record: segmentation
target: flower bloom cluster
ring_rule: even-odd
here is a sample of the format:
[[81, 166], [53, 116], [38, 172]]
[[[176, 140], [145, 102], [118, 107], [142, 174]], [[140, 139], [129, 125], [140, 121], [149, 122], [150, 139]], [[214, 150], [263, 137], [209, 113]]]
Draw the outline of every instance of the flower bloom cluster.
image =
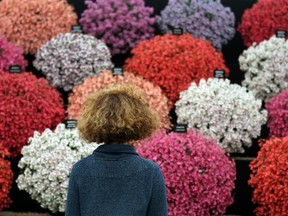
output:
[[233, 199], [231, 195], [232, 191], [235, 187], [234, 182], [236, 178], [236, 171], [235, 164], [216, 143], [215, 140], [208, 138], [199, 133], [197, 133], [193, 130], [189, 130], [186, 134], [172, 132], [167, 134], [163, 131], [156, 134], [152, 137], [141, 142], [141, 146], [136, 149], [140, 155], [153, 161], [158, 164], [162, 171], [165, 180], [169, 212], [168, 216], [176, 216], [183, 215], [196, 216], [221, 215], [225, 212], [227, 207], [233, 203]]
[[245, 11], [242, 17], [242, 23], [238, 26], [238, 30], [241, 34], [244, 40], [244, 44], [248, 47], [254, 43], [252, 42], [260, 43], [261, 41], [269, 39], [273, 35], [274, 35], [277, 30], [284, 30], [288, 31], [288, 21], [287, 17], [288, 9], [288, 0], [279, 0], [275, 1], [271, 0], [258, 0], [253, 6], [252, 8]]
[[225, 7], [221, 4], [220, 0], [210, 0], [206, 1], [200, 0], [192, 0], [188, 1], [182, 0], [169, 0], [168, 4], [165, 9], [161, 13], [161, 17], [159, 17], [158, 22], [160, 29], [165, 33], [171, 33], [174, 27], [181, 28], [186, 32], [190, 33], [193, 37], [211, 41], [214, 47], [221, 50], [223, 44], [227, 44], [229, 40], [233, 38], [235, 34], [235, 16], [229, 7]]
[[65, 113], [63, 101], [58, 92], [48, 84], [46, 80], [42, 78], [37, 78], [30, 73], [13, 74], [9, 73], [3, 73], [0, 77], [0, 146], [4, 146], [11, 154], [10, 156], [13, 158], [19, 155], [23, 146], [27, 144], [28, 138], [33, 135], [34, 130], [42, 131], [47, 128], [52, 128], [57, 126], [65, 118]]
[[283, 137], [288, 136], [288, 90], [286, 90], [282, 92], [275, 96], [265, 104], [265, 108], [267, 109], [268, 113], [268, 123], [269, 133], [270, 137], [274, 136], [279, 137]]
[[59, 33], [65, 33], [70, 31], [72, 26], [76, 24], [77, 16], [70, 5], [66, 1], [52, 0], [5, 0], [0, 2], [0, 25], [1, 33], [6, 37], [8, 41], [21, 47], [24, 49], [25, 54], [35, 54], [38, 48], [40, 48], [42, 44], [48, 41]]
[[153, 8], [146, 7], [143, 0], [94, 0], [85, 0], [87, 8], [81, 15], [80, 23], [83, 27], [84, 32], [101, 39], [107, 44], [111, 51], [112, 55], [128, 52], [130, 49], [135, 47], [139, 41], [149, 39], [154, 36], [154, 26], [156, 19], [150, 16], [153, 14]]
[[133, 57], [126, 60], [125, 69], [130, 72], [137, 74], [161, 87], [166, 96], [174, 103], [179, 97], [179, 93], [187, 89], [192, 82], [199, 82], [202, 77], [206, 79], [214, 76], [214, 70], [218, 69], [221, 70], [225, 70], [227, 76], [229, 75], [229, 71], [224, 62], [223, 55], [215, 50], [212, 46], [210, 42], [199, 39], [194, 39], [190, 34], [185, 34], [180, 36], [167, 34], [163, 36], [157, 36], [151, 40], [140, 42], [137, 47], [132, 50]]
[[175, 110], [178, 117], [177, 122], [187, 124], [189, 128], [193, 128], [217, 140], [218, 144], [227, 152], [233, 153], [237, 152], [244, 153], [244, 147], [250, 147], [252, 144], [252, 138], [257, 138], [260, 134], [262, 125], [266, 123], [267, 113], [266, 109], [261, 111], [262, 101], [255, 98], [251, 92], [247, 92], [247, 89], [236, 84], [230, 84], [230, 80], [214, 79], [209, 78], [207, 81], [201, 80], [198, 87], [195, 83], [192, 83], [188, 90], [181, 92], [179, 101], [175, 103], [176, 110]]
[[250, 167], [252, 174], [250, 179], [247, 183], [254, 189], [252, 201], [258, 204], [255, 212], [257, 216], [265, 216], [288, 215], [288, 171], [287, 173], [288, 167], [287, 159], [288, 157], [288, 137], [280, 138], [275, 137], [269, 140], [263, 141], [260, 144], [261, 148], [258, 154], [256, 159], [251, 162]]
[[74, 87], [73, 90], [68, 99], [69, 105], [67, 110], [69, 119], [77, 119], [80, 113], [86, 98], [89, 94], [98, 92], [100, 89], [105, 88], [111, 85], [118, 84], [130, 84], [138, 87], [143, 92], [150, 107], [155, 110], [158, 114], [161, 122], [160, 126], [167, 129], [171, 129], [171, 125], [169, 117], [170, 103], [165, 95], [164, 96], [160, 88], [161, 87], [156, 86], [150, 82], [145, 80], [142, 78], [128, 72], [124, 72], [124, 76], [118, 75], [113, 76], [112, 71], [104, 70], [99, 76], [95, 76], [85, 80], [83, 84]]
[[15, 45], [8, 42], [5, 37], [1, 36], [0, 37], [0, 70], [1, 72], [5, 71], [9, 71], [10, 66], [18, 65], [21, 66], [21, 67], [24, 71], [28, 64], [23, 55], [23, 50], [19, 47], [15, 46]]
[[254, 44], [242, 53], [242, 54], [239, 58], [239, 62], [240, 68], [245, 74], [245, 78], [241, 84], [246, 87], [253, 92], [256, 97], [265, 101], [269, 100], [272, 97], [283, 90], [288, 88], [288, 43], [285, 39], [277, 38], [276, 36], [272, 36], [269, 40], [262, 41], [259, 45]]
[[8, 153], [6, 149], [2, 149], [1, 147], [0, 152], [0, 213], [4, 208], [8, 208], [12, 201], [11, 200], [9, 197], [9, 194], [11, 187], [12, 189], [13, 173], [11, 169], [9, 161], [4, 159], [7, 155]]
[[40, 204], [42, 208], [47, 208], [53, 212], [64, 212], [65, 210], [67, 189], [68, 189], [69, 175], [74, 164], [82, 158], [91, 154], [98, 145], [94, 143], [88, 144], [83, 141], [79, 136], [77, 129], [66, 129], [64, 124], [59, 124], [56, 128], [54, 132], [47, 128], [41, 135], [39, 132], [35, 131], [33, 137], [29, 138], [29, 145], [23, 147], [22, 152], [23, 157], [20, 160], [18, 166], [22, 172], [18, 177], [16, 181], [19, 189], [24, 190], [29, 193], [32, 199], [36, 200]]
[[109, 69], [113, 67], [111, 60], [111, 54], [104, 42], [93, 37], [93, 36], [75, 33], [67, 33], [65, 34], [60, 34], [45, 44], [37, 51], [35, 60], [33, 63], [36, 69], [41, 70], [50, 84], [55, 87], [62, 88], [66, 91], [68, 91], [72, 89], [74, 85], [81, 84], [85, 78], [88, 78], [94, 75], [98, 75], [104, 69]]

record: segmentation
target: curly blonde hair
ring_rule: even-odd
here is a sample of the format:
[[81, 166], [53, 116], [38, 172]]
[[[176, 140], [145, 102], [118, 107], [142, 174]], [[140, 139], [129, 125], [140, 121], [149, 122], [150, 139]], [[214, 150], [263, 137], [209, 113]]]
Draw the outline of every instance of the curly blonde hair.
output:
[[106, 143], [104, 144], [113, 143], [127, 143], [131, 141], [143, 139], [150, 136], [159, 126], [159, 119], [157, 113], [149, 107], [148, 103], [145, 100], [141, 91], [136, 86], [128, 85], [115, 85], [99, 91], [98, 93], [89, 95], [85, 101], [81, 116], [78, 121], [78, 129], [82, 138], [89, 142]]

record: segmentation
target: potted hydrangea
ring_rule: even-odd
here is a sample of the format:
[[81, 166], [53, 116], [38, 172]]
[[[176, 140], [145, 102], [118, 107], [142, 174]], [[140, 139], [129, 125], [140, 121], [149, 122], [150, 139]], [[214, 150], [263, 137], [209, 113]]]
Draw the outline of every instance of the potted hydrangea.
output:
[[33, 135], [34, 130], [42, 131], [47, 128], [53, 128], [63, 121], [65, 116], [64, 104], [60, 95], [57, 90], [50, 86], [44, 78], [38, 78], [31, 73], [22, 73], [18, 74], [6, 73], [0, 74], [0, 99], [1, 103], [0, 108], [0, 144], [10, 152], [10, 157], [13, 158], [17, 157], [20, 153], [23, 146], [27, 144], [28, 138]]
[[225, 213], [227, 207], [233, 203], [232, 192], [235, 187], [234, 182], [236, 178], [236, 169], [234, 161], [230, 160], [223, 150], [217, 145], [216, 141], [192, 130], [188, 130], [188, 133], [176, 133], [172, 132], [167, 134], [163, 131], [156, 134], [150, 138], [141, 142], [141, 145], [137, 149], [140, 155], [153, 161], [158, 164], [162, 171], [165, 180], [169, 214], [169, 216], [189, 215], [194, 216], [198, 216], [221, 215]]
[[93, 37], [93, 36], [75, 33], [58, 34], [56, 37], [46, 43], [37, 51], [35, 59], [33, 63], [36, 69], [41, 70], [50, 84], [55, 87], [62, 88], [66, 91], [71, 90], [74, 85], [81, 84], [85, 78], [88, 78], [94, 75], [98, 75], [104, 69], [109, 69], [113, 67], [113, 63], [111, 61], [111, 54], [104, 42]]
[[15, 45], [8, 42], [5, 37], [1, 36], [0, 37], [0, 73], [3, 72], [8, 72], [10, 68], [10, 66], [16, 66], [14, 65], [20, 66], [24, 71], [28, 64], [23, 55], [23, 50], [19, 47], [15, 46]]
[[264, 141], [266, 140], [261, 141], [260, 144], [261, 148], [257, 156], [250, 164], [250, 168], [252, 172], [250, 179], [248, 183], [253, 189], [253, 194], [252, 201], [258, 205], [255, 210], [256, 216], [265, 216], [288, 215], [288, 171], [287, 173], [288, 167], [287, 159], [288, 157], [288, 136], [281, 138], [274, 138]]
[[10, 162], [4, 158], [8, 155], [9, 155], [8, 151], [0, 145], [0, 213], [4, 208], [8, 208], [12, 202], [12, 201], [9, 196], [10, 190], [12, 188], [13, 176], [14, 176], [12, 171], [11, 169]]
[[1, 33], [6, 37], [8, 41], [23, 48], [25, 54], [35, 54], [38, 48], [40, 48], [44, 43], [48, 41], [59, 33], [63, 33], [70, 32], [72, 26], [77, 24], [77, 16], [73, 9], [73, 7], [69, 5], [67, 1], [51, 0], [5, 0], [0, 2], [0, 25]]
[[138, 42], [152, 38], [154, 35], [154, 30], [155, 18], [152, 17], [153, 12], [153, 8], [147, 7], [146, 8], [144, 0], [124, 0], [126, 1], [118, 0], [85, 0], [85, 4], [87, 5], [87, 9], [83, 11], [80, 20], [84, 32], [103, 40], [107, 44], [111, 51], [112, 55], [126, 53], [137, 45]]
[[59, 124], [54, 131], [47, 129], [41, 134], [37, 131], [34, 132], [34, 136], [29, 139], [29, 145], [24, 147], [21, 152], [23, 156], [20, 160], [18, 166], [20, 170], [20, 173], [16, 181], [19, 189], [25, 191], [35, 200], [40, 204], [42, 208], [46, 208], [54, 212], [65, 212], [66, 197], [68, 186], [70, 172], [74, 163], [75, 163], [82, 158], [91, 154], [98, 145], [94, 143], [88, 144], [81, 139], [77, 129], [66, 129], [64, 124]]
[[210, 43], [201, 39], [195, 39], [190, 34], [176, 35], [167, 34], [163, 36], [157, 36], [150, 40], [141, 42], [130, 52], [134, 55], [131, 58], [127, 59], [124, 68], [131, 73], [138, 74], [144, 78], [161, 87], [165, 95], [174, 103], [176, 102], [179, 97], [179, 93], [187, 89], [192, 81], [199, 82], [202, 77], [206, 79], [214, 76], [214, 70], [224, 70], [228, 78], [229, 74], [229, 70], [225, 65], [222, 53], [218, 52]]
[[259, 43], [264, 40], [268, 40], [270, 37], [274, 35], [277, 30], [284, 30], [288, 31], [288, 22], [287, 18], [288, 8], [288, 0], [279, 0], [275, 1], [267, 0], [258, 0], [251, 8], [246, 10], [243, 15], [241, 23], [238, 27], [238, 30], [241, 34], [244, 40], [244, 44], [248, 47], [254, 43]]
[[160, 28], [163, 33], [172, 33], [174, 28], [182, 28], [184, 32], [188, 32], [195, 38], [201, 38], [205, 40], [211, 41], [214, 47], [221, 51], [222, 45], [227, 44], [229, 40], [233, 38], [235, 34], [235, 17], [233, 13], [229, 7], [224, 7], [220, 0], [189, 0], [191, 1], [183, 0], [169, 0], [168, 4], [165, 8], [161, 13], [161, 15], [158, 19], [158, 23]]
[[68, 99], [69, 105], [67, 110], [68, 114], [68, 118], [73, 119], [77, 119], [83, 106], [85, 100], [88, 95], [92, 93], [97, 93], [100, 89], [108, 87], [109, 85], [120, 84], [129, 84], [134, 85], [140, 88], [143, 92], [150, 107], [154, 109], [159, 115], [162, 128], [170, 129], [171, 125], [169, 117], [169, 112], [171, 104], [167, 98], [162, 92], [159, 86], [157, 86], [146, 80], [140, 77], [128, 72], [124, 71], [123, 76], [119, 75], [114, 76], [111, 71], [105, 70], [99, 76], [95, 76], [85, 80], [83, 84], [74, 87], [73, 90]]
[[288, 136], [288, 90], [284, 90], [284, 91], [278, 94], [272, 98], [265, 104], [265, 108], [267, 109], [268, 113], [268, 123], [269, 133], [270, 137], [276, 136], [277, 137], [284, 137]]
[[231, 84], [228, 79], [211, 79], [211, 78], [206, 81], [202, 79], [198, 86], [193, 82], [188, 89], [180, 93], [180, 98], [175, 105], [176, 106], [177, 122], [187, 124], [189, 128], [193, 128], [202, 133], [216, 139], [218, 144], [227, 152], [234, 153], [243, 153], [246, 147], [250, 147], [252, 144], [252, 138], [257, 138], [260, 134], [262, 125], [266, 123], [266, 118], [267, 114], [266, 110], [262, 110], [262, 100], [256, 99], [252, 93], [247, 91], [247, 89], [236, 84]]
[[273, 36], [269, 40], [265, 40], [258, 44], [254, 44], [242, 53], [239, 58], [239, 62], [240, 68], [245, 74], [245, 78], [242, 82], [242, 85], [246, 87], [255, 94], [256, 97], [265, 101], [269, 100], [272, 97], [283, 90], [288, 88], [288, 73], [287, 69], [288, 65], [288, 42], [284, 39]]

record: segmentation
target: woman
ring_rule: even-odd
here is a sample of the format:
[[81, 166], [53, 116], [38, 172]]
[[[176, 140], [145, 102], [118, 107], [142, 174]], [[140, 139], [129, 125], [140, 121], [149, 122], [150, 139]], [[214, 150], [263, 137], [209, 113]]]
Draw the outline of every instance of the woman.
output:
[[81, 137], [89, 142], [105, 143], [95, 150], [93, 154], [81, 160], [74, 165], [70, 176], [65, 216], [162, 216], [168, 215], [164, 180], [160, 168], [154, 163], [146, 159], [140, 157], [132, 146], [128, 144], [129, 142], [143, 139], [149, 136], [157, 129], [159, 124], [157, 115], [154, 111], [150, 109], [139, 90], [132, 86], [126, 85], [117, 85], [100, 91], [99, 93], [91, 95], [86, 101], [84, 106], [82, 115], [78, 122], [78, 127]]

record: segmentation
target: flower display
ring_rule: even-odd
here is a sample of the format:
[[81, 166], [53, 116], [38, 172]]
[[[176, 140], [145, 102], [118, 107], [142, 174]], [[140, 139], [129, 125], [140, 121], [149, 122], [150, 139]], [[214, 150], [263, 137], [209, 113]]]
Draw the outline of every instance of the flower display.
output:
[[192, 130], [188, 130], [185, 134], [172, 132], [168, 134], [162, 131], [156, 134], [152, 137], [141, 142], [141, 146], [136, 149], [142, 157], [147, 158], [158, 164], [162, 171], [165, 180], [169, 214], [169, 216], [189, 215], [194, 216], [198, 216], [219, 215], [225, 213], [227, 207], [233, 203], [232, 191], [235, 187], [234, 182], [236, 178], [236, 171], [235, 164], [225, 153], [217, 144], [214, 140]]
[[45, 44], [37, 51], [35, 60], [33, 63], [36, 69], [41, 70], [50, 84], [55, 87], [62, 88], [66, 91], [68, 91], [72, 89], [74, 85], [81, 84], [85, 78], [88, 78], [94, 75], [98, 75], [104, 69], [109, 69], [113, 67], [111, 60], [111, 55], [109, 50], [105, 43], [93, 37], [93, 36], [75, 33], [68, 33], [64, 34], [60, 34]]
[[144, 0], [124, 0], [126, 1], [118, 0], [85, 0], [85, 4], [87, 5], [87, 9], [82, 14], [80, 20], [84, 32], [103, 40], [111, 50], [112, 55], [126, 53], [140, 41], [152, 38], [154, 35], [154, 30], [153, 26], [156, 22], [155, 18], [151, 17], [153, 13], [153, 8], [147, 7], [146, 8]]
[[70, 31], [72, 26], [76, 24], [77, 16], [72, 7], [66, 1], [52, 0], [5, 0], [0, 2], [0, 34], [6, 36], [7, 40], [23, 48], [25, 53], [35, 54], [38, 48], [42, 47], [42, 44], [48, 41], [59, 33], [65, 33]]
[[159, 17], [158, 22], [159, 26], [163, 33], [172, 33], [174, 27], [181, 28], [186, 32], [190, 33], [195, 38], [200, 38], [211, 41], [214, 47], [221, 51], [222, 45], [227, 44], [229, 40], [233, 38], [235, 34], [235, 16], [229, 7], [225, 7], [221, 4], [220, 0], [210, 0], [206, 1], [200, 0], [193, 0], [189, 1], [185, 0], [169, 0], [168, 4], [165, 9], [161, 13], [161, 17]]
[[245, 151], [244, 147], [250, 147], [252, 144], [252, 138], [257, 138], [260, 134], [262, 125], [266, 123], [267, 111], [261, 109], [262, 104], [261, 100], [255, 99], [254, 95], [250, 92], [247, 92], [247, 89], [236, 84], [230, 84], [229, 79], [210, 79], [206, 80], [201, 80], [198, 87], [194, 82], [186, 91], [180, 93], [180, 99], [175, 104], [178, 123], [188, 124], [188, 128], [195, 128], [196, 130], [217, 140], [217, 142], [226, 152], [235, 153], [237, 152], [242, 153]]
[[29, 145], [23, 147], [22, 152], [23, 157], [20, 160], [18, 166], [22, 172], [18, 177], [16, 181], [17, 185], [20, 190], [24, 190], [30, 194], [31, 198], [35, 200], [40, 204], [42, 208], [47, 208], [53, 212], [64, 212], [65, 210], [67, 190], [68, 190], [69, 175], [74, 164], [81, 159], [93, 153], [93, 151], [99, 146], [95, 143], [87, 144], [80, 138], [77, 129], [66, 129], [64, 124], [59, 124], [56, 128], [54, 132], [47, 128], [41, 135], [38, 131], [34, 131], [34, 136], [29, 139]]
[[156, 86], [140, 77], [135, 75], [128, 72], [124, 72], [123, 76], [119, 75], [113, 76], [112, 71], [104, 70], [99, 76], [95, 76], [85, 80], [83, 84], [74, 87], [73, 90], [68, 99], [69, 105], [67, 110], [69, 119], [77, 119], [83, 106], [84, 102], [86, 98], [89, 94], [98, 92], [99, 90], [107, 87], [111, 85], [120, 84], [130, 84], [138, 87], [143, 92], [146, 99], [151, 108], [155, 110], [158, 114], [160, 119], [160, 126], [167, 129], [171, 129], [171, 125], [169, 117], [169, 113], [170, 103], [165, 95], [162, 94], [160, 87]]
[[288, 171], [287, 173], [288, 165], [287, 161], [288, 155], [288, 137], [283, 138], [273, 138], [269, 140], [263, 141], [262, 140], [260, 144], [261, 148], [258, 154], [256, 159], [251, 162], [250, 167], [252, 173], [248, 182], [249, 185], [254, 189], [252, 198], [253, 202], [258, 204], [256, 208], [255, 212], [257, 216], [269, 216], [284, 215], [288, 215]]
[[13, 173], [10, 166], [10, 162], [4, 158], [8, 154], [7, 150], [1, 148], [0, 151], [0, 213], [4, 208], [8, 208], [9, 206], [12, 202], [9, 196], [10, 189], [12, 188], [13, 174]]
[[258, 45], [254, 44], [242, 53], [242, 54], [239, 58], [239, 62], [240, 68], [245, 74], [245, 78], [242, 82], [242, 85], [246, 87], [253, 92], [256, 97], [265, 101], [269, 100], [272, 97], [283, 90], [288, 88], [288, 73], [287, 69], [288, 65], [288, 42], [283, 39], [272, 36], [269, 40], [265, 40]]
[[267, 109], [268, 113], [268, 123], [269, 133], [270, 137], [274, 136], [279, 137], [284, 137], [288, 136], [288, 90], [285, 90], [275, 96], [265, 104], [265, 108]]
[[10, 66], [18, 65], [21, 66], [21, 67], [24, 71], [28, 64], [23, 55], [23, 51], [21, 48], [14, 45], [8, 42], [5, 37], [1, 36], [0, 37], [0, 70], [1, 72], [5, 71], [9, 71]]
[[288, 31], [288, 22], [287, 18], [288, 8], [288, 0], [279, 0], [275, 1], [269, 0], [258, 0], [253, 6], [252, 8], [245, 11], [242, 17], [242, 23], [238, 26], [238, 30], [241, 34], [243, 38], [244, 43], [247, 47], [252, 46], [253, 42], [260, 43], [261, 41], [269, 39], [273, 35], [274, 35], [277, 30], [284, 30]]
[[151, 40], [141, 42], [131, 51], [133, 55], [132, 58], [126, 60], [125, 69], [130, 72], [137, 74], [161, 87], [166, 96], [174, 103], [179, 97], [179, 93], [187, 89], [192, 82], [199, 82], [202, 77], [206, 79], [214, 76], [214, 70], [218, 69], [226, 71], [226, 76], [229, 76], [229, 71], [224, 62], [223, 55], [215, 50], [210, 43], [201, 39], [194, 39], [190, 34], [185, 34], [180, 36], [167, 34], [163, 36], [157, 36]]
[[42, 78], [37, 78], [30, 73], [13, 74], [9, 73], [4, 73], [0, 77], [0, 145], [4, 146], [12, 154], [9, 156], [13, 158], [19, 155], [23, 146], [27, 143], [29, 137], [33, 135], [34, 130], [42, 131], [46, 128], [55, 127], [64, 120], [65, 113], [63, 101], [58, 92], [48, 84], [46, 80]]

